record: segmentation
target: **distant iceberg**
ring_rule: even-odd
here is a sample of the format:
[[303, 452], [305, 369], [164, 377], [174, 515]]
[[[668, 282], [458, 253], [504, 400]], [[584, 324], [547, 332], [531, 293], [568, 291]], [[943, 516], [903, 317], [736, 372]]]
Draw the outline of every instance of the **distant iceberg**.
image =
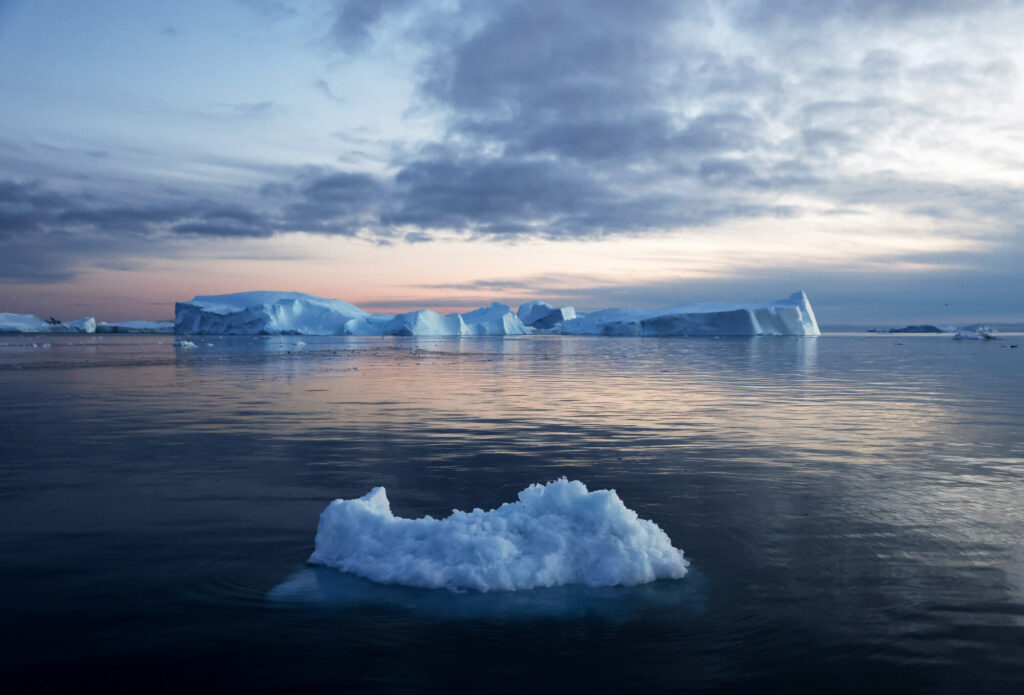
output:
[[500, 302], [465, 313], [439, 314], [428, 309], [398, 314], [372, 314], [346, 302], [293, 292], [246, 292], [226, 295], [201, 296], [175, 305], [175, 332], [179, 334], [417, 336], [509, 336], [543, 333], [574, 335], [666, 336], [734, 336], [775, 335], [818, 336], [820, 332], [809, 301], [803, 291], [771, 304], [694, 304], [654, 310], [608, 309], [584, 315], [577, 313], [573, 307], [557, 307], [542, 301], [528, 302], [515, 311]]
[[996, 337], [991, 329], [985, 326], [972, 326], [959, 329], [953, 337], [957, 340], [994, 340]]
[[554, 332], [572, 335], [665, 336], [746, 336], [763, 335], [818, 336], [820, 332], [813, 310], [805, 293], [800, 291], [785, 299], [768, 304], [735, 304], [715, 303], [693, 304], [653, 310], [607, 309], [561, 323]]
[[212, 296], [198, 296], [189, 302], [180, 302], [175, 304], [175, 332], [181, 334], [222, 334], [239, 335], [268, 334], [323, 335], [346, 334], [345, 326], [350, 322], [357, 322], [370, 318], [370, 313], [346, 302], [293, 292], [256, 291]]
[[518, 500], [486, 512], [478, 508], [470, 512], [454, 510], [450, 517], [411, 519], [393, 516], [384, 488], [378, 486], [361, 498], [332, 501], [321, 515], [310, 563], [330, 567], [381, 583], [454, 590], [507, 591], [574, 584], [592, 586], [638, 585], [660, 579], [679, 579], [687, 574], [688, 562], [661, 528], [626, 507], [614, 490], [588, 491], [584, 483], [562, 479], [542, 485], [534, 484], [519, 493]]
[[887, 332], [891, 334], [930, 334], [955, 333], [958, 329], [953, 326], [941, 326], [930, 324], [922, 324], [918, 325], [910, 325], [900, 328], [890, 328]]
[[175, 325], [173, 321], [153, 321], [134, 320], [113, 323], [103, 322], [96, 323], [96, 333], [159, 334], [173, 334], [175, 331]]
[[0, 312], [0, 333], [95, 333], [97, 328], [95, 318], [89, 317], [67, 322], [61, 322], [53, 320], [44, 320], [29, 314], [17, 314]]

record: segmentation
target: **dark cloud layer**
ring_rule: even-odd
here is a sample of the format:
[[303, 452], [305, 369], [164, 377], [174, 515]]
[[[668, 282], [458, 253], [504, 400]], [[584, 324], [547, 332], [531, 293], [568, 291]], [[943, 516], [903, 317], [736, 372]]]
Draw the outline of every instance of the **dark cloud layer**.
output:
[[[779, 196], [793, 192], [816, 198], [823, 207], [883, 203], [899, 213], [928, 206], [981, 215], [979, 200], [1007, 197], [981, 183], [946, 206], [945, 185], [923, 180], [875, 186], [881, 197], [873, 199], [846, 190], [841, 161], [865, 152], [874, 139], [891, 136], [896, 129], [943, 116], [934, 100], [875, 95], [875, 86], [903, 78], [921, 89], [966, 73], [968, 82], [1010, 76], [1013, 66], [998, 60], [977, 64], [919, 66], [911, 73], [898, 49], [867, 48], [858, 55], [829, 55], [830, 32], [866, 31], [947, 21], [966, 15], [1006, 10], [1008, 3], [906, 2], [883, 1], [823, 3], [795, 0], [784, 2], [682, 3], [658, 0], [629, 3], [575, 0], [557, 3], [461, 2], [457, 11], [431, 11], [428, 3], [401, 2], [340, 2], [332, 34], [348, 52], [366, 45], [376, 27], [397, 16], [415, 16], [416, 37], [427, 49], [420, 91], [422, 102], [449, 115], [444, 140], [393, 162], [397, 170], [377, 220], [385, 228], [404, 224], [421, 230], [454, 229], [479, 237], [594, 237], [719, 224], [733, 218], [801, 215], [800, 207], [778, 204]], [[792, 66], [790, 45], [766, 45], [765, 27], [777, 27], [827, 50], [816, 65]], [[725, 24], [735, 33], [734, 43], [707, 40]]]

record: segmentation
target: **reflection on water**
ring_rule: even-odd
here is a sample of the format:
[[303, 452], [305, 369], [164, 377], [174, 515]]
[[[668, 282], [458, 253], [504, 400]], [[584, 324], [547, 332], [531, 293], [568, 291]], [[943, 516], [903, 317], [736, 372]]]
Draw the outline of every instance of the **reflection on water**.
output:
[[[1024, 407], [1024, 355], [997, 342], [968, 344], [941, 337], [843, 336], [818, 338], [693, 339], [561, 338], [492, 339], [209, 337], [187, 352], [175, 349], [167, 336], [47, 336], [51, 348], [31, 348], [31, 338], [0, 339], [0, 599], [8, 636], [0, 666], [19, 685], [55, 689], [116, 684], [135, 690], [157, 671], [166, 688], [196, 688], [188, 673], [209, 673], [199, 689], [247, 690], [295, 686], [400, 690], [518, 690], [525, 670], [545, 674], [553, 686], [602, 690], [704, 688], [819, 690], [823, 678], [837, 689], [1008, 691], [1024, 685], [1019, 666], [1024, 658]], [[564, 588], [507, 594], [459, 594], [377, 586], [324, 568], [299, 569], [311, 550], [318, 514], [330, 499], [358, 497], [377, 484], [386, 486], [397, 516], [447, 515], [451, 509], [495, 508], [529, 484], [563, 476], [617, 490], [627, 506], [660, 525], [694, 564], [687, 579], [627, 589]]]
[[539, 619], [578, 619], [587, 617], [622, 622], [633, 620], [642, 615], [649, 620], [664, 614], [665, 609], [672, 611], [675, 620], [684, 612], [700, 613], [706, 610], [706, 578], [693, 569], [684, 581], [659, 581], [632, 587], [600, 587], [566, 586], [525, 591], [473, 592], [457, 592], [378, 584], [326, 567], [308, 567], [297, 572], [269, 592], [268, 597], [275, 602], [306, 604], [337, 609], [350, 609], [365, 606], [384, 606], [404, 610], [430, 620], [474, 620], [531, 621]]

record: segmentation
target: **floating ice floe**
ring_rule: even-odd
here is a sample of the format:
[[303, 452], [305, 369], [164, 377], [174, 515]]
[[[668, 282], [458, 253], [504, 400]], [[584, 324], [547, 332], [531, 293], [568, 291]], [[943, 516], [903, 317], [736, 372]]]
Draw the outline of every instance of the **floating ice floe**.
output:
[[173, 342], [173, 346], [184, 349], [193, 349], [197, 347], [196, 343], [189, 340], [181, 339]]
[[576, 584], [590, 586], [638, 585], [660, 579], [679, 579], [687, 573], [688, 562], [662, 529], [626, 507], [613, 489], [589, 492], [582, 482], [563, 479], [545, 484], [534, 484], [519, 493], [518, 500], [489, 511], [478, 509], [468, 512], [454, 510], [449, 517], [412, 519], [393, 516], [384, 488], [378, 486], [359, 499], [334, 500], [321, 515], [310, 563], [334, 568], [381, 583], [454, 590], [505, 591]]
[[176, 303], [175, 332], [181, 334], [292, 335], [442, 336], [521, 335], [538, 332], [576, 335], [681, 336], [728, 336], [779, 335], [818, 336], [820, 332], [808, 298], [802, 291], [786, 299], [764, 304], [692, 304], [652, 310], [608, 309], [584, 315], [578, 314], [573, 307], [556, 307], [541, 301], [527, 302], [516, 312], [506, 305], [498, 303], [465, 313], [439, 314], [428, 309], [398, 314], [372, 314], [346, 302], [291, 292], [247, 292], [228, 295], [198, 296], [191, 301]]

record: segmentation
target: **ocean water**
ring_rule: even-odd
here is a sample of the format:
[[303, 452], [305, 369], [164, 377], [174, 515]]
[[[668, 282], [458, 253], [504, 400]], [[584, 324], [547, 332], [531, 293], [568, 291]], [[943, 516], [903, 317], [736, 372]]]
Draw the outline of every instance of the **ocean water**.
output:
[[[691, 339], [559, 338], [490, 339], [206, 337], [192, 350], [175, 349], [169, 336], [0, 336], [0, 682], [3, 692], [520, 692], [533, 691], [654, 692], [716, 689], [727, 692], [1021, 692], [1024, 687], [1024, 352], [1021, 335], [990, 342], [960, 342], [944, 336], [834, 334], [816, 338]], [[357, 497], [383, 484], [396, 514], [446, 516], [451, 509], [496, 508], [529, 484], [562, 476], [618, 491], [625, 504], [664, 529], [692, 564], [686, 578], [629, 588], [563, 588], [486, 594], [385, 586], [307, 565], [319, 514], [331, 499]]]

